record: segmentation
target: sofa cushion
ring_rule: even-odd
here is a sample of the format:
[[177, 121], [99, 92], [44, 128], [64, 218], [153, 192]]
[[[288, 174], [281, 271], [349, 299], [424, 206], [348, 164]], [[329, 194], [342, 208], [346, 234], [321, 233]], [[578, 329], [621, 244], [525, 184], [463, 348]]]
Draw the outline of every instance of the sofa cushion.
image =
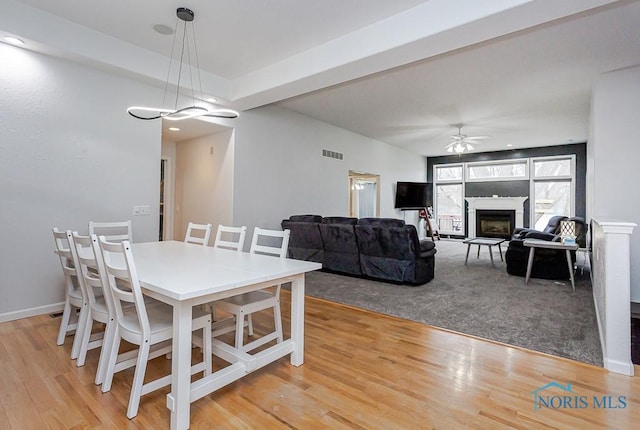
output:
[[321, 235], [324, 246], [324, 259], [323, 268], [330, 271], [354, 275], [362, 275], [359, 258], [359, 252], [355, 234], [354, 226], [357, 219], [353, 218], [339, 217], [323, 218], [323, 222], [319, 226]]
[[325, 224], [339, 224], [354, 225], [358, 222], [358, 218], [348, 217], [335, 216], [331, 217], [326, 217], [322, 218], [322, 223]]
[[290, 221], [282, 224], [283, 229], [288, 229], [290, 232], [290, 238], [288, 246], [288, 257], [294, 259], [318, 262], [323, 264], [324, 258], [324, 247], [319, 227], [319, 223], [307, 222], [292, 222]]
[[385, 227], [402, 227], [406, 224], [403, 220], [391, 218], [362, 218], [357, 221], [358, 225], [373, 225]]
[[308, 214], [310, 215], [293, 215], [289, 217], [289, 221], [292, 222], [313, 222], [318, 223], [322, 221], [322, 216], [318, 215], [312, 215]]

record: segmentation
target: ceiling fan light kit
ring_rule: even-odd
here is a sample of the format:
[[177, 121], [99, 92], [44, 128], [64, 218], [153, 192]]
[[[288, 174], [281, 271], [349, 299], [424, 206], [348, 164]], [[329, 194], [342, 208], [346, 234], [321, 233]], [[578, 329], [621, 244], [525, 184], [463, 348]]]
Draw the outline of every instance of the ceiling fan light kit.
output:
[[[185, 7], [181, 7], [176, 10], [177, 18], [175, 28], [168, 73], [163, 95], [162, 108], [152, 107], [132, 106], [127, 109], [128, 113], [135, 118], [145, 120], [165, 119], [175, 121], [200, 117], [209, 117], [233, 119], [239, 116], [238, 112], [232, 109], [220, 108], [213, 109], [205, 103], [196, 104], [195, 82], [193, 78], [196, 74], [199, 92], [199, 100], [205, 100], [202, 89], [194, 26], [193, 22], [195, 15], [193, 11]], [[179, 58], [176, 62], [178, 64], [175, 102], [173, 108], [165, 107], [174, 57], [174, 52], [181, 22], [183, 23], [181, 34], [181, 48]], [[178, 108], [183, 68], [183, 61], [186, 54], [187, 60], [184, 73], [189, 76], [191, 87], [191, 105], [186, 107]], [[189, 42], [192, 41], [195, 64], [191, 64], [192, 53]], [[189, 29], [188, 23], [191, 23], [191, 36], [188, 35]]]
[[480, 144], [479, 140], [488, 138], [488, 136], [469, 136], [461, 133], [461, 129], [463, 126], [463, 124], [457, 124], [458, 132], [457, 134], [450, 136], [451, 140], [450, 143], [445, 146], [447, 152], [460, 154], [466, 151], [470, 151], [474, 150], [474, 145]]

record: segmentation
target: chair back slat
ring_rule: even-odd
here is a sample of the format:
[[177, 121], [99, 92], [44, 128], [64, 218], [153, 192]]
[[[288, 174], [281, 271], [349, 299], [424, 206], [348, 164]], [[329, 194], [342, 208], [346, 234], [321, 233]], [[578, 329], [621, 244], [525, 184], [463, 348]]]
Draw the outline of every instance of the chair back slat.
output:
[[286, 228], [284, 231], [263, 229], [255, 227], [250, 249], [250, 253], [255, 254], [264, 254], [277, 256], [284, 259], [286, 256], [290, 235], [290, 231]]
[[245, 226], [237, 227], [218, 225], [216, 236], [213, 247], [233, 250], [241, 252], [244, 246], [244, 242], [245, 240], [247, 227]]
[[186, 243], [192, 243], [207, 246], [209, 242], [212, 226], [211, 224], [197, 224], [189, 221], [184, 241]]
[[94, 234], [97, 236], [105, 236], [106, 240], [110, 242], [121, 242], [126, 240], [133, 243], [132, 230], [132, 224], [130, 220], [125, 221], [115, 222], [99, 222], [89, 221], [89, 235]]

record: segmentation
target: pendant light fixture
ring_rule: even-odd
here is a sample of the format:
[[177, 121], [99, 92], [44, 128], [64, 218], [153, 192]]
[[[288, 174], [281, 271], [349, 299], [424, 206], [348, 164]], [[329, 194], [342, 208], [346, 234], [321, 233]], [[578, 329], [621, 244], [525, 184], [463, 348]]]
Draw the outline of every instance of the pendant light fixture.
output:
[[[206, 107], [203, 102], [196, 106], [196, 99], [204, 100], [200, 75], [200, 70], [193, 22], [194, 18], [194, 11], [181, 6], [176, 12], [177, 17], [169, 67], [163, 95], [162, 108], [153, 107], [131, 106], [126, 111], [132, 116], [138, 119], [145, 120], [165, 119], [174, 121], [200, 117], [211, 117], [232, 119], [240, 116], [236, 110], [221, 108], [213, 109]], [[172, 70], [174, 66], [174, 53], [179, 37], [181, 41], [180, 56], [175, 62], [177, 67], [176, 95], [173, 107], [165, 107], [170, 102], [167, 98]], [[191, 104], [180, 108], [178, 106], [183, 74], [190, 80], [190, 94]], [[196, 75], [199, 93], [196, 98], [196, 83], [194, 81], [194, 74]]]

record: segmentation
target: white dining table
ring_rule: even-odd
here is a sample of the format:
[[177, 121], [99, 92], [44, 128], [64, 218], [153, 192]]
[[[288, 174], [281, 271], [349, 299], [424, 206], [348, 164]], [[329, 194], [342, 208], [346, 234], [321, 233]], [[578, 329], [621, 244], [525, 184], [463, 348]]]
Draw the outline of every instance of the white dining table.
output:
[[[302, 366], [304, 359], [304, 315], [305, 273], [320, 269], [322, 264], [317, 263], [227, 250], [175, 241], [132, 243], [132, 252], [143, 293], [173, 307], [173, 335], [171, 392], [167, 396], [167, 406], [171, 413], [170, 428], [174, 430], [189, 428], [191, 403], [232, 382], [278, 359], [290, 354], [290, 363], [295, 366]], [[190, 376], [192, 341], [192, 310], [194, 306], [243, 293], [291, 281], [291, 334], [290, 338], [254, 354], [239, 351], [217, 339], [213, 339], [213, 352], [232, 364], [193, 382]]]

